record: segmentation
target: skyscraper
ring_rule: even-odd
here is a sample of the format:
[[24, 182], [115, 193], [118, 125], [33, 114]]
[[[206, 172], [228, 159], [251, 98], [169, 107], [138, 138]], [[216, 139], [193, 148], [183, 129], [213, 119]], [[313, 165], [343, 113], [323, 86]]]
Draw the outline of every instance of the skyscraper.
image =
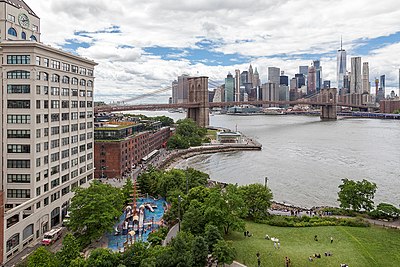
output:
[[251, 64], [250, 64], [248, 72], [248, 82], [251, 83], [251, 87], [251, 88], [255, 87], [252, 83], [253, 83], [254, 77], [253, 69]]
[[277, 87], [280, 83], [280, 69], [276, 67], [268, 67], [268, 81], [271, 83], [275, 83]]
[[368, 62], [364, 62], [363, 64], [362, 75], [362, 89], [363, 93], [370, 93], [370, 89], [369, 74], [369, 67]]
[[73, 194], [72, 189], [78, 186], [87, 186], [93, 177], [94, 167], [93, 157], [94, 115], [93, 107], [94, 73], [95, 62], [40, 43], [40, 20], [33, 10], [22, 0], [1, 1], [0, 23], [2, 31], [1, 38], [1, 82], [2, 115], [1, 148], [2, 160], [0, 164], [2, 175], [0, 182], [0, 265], [14, 257], [25, 248], [34, 244], [50, 229], [60, 224], [65, 216]]
[[351, 65], [350, 84], [350, 94], [355, 93], [362, 93], [362, 88], [361, 65], [361, 57], [352, 57], [351, 60]]
[[305, 75], [303, 76], [307, 76], [308, 74], [308, 68], [310, 67], [306, 66], [299, 66], [299, 73]]
[[177, 102], [178, 96], [178, 81], [176, 80], [175, 79], [172, 83], [172, 104], [175, 104], [179, 102]]
[[339, 91], [340, 92], [344, 93], [345, 90], [342, 89], [346, 86], [344, 86], [344, 76], [346, 73], [346, 61], [347, 55], [346, 57], [346, 52], [342, 47], [342, 39], [341, 41], [341, 46], [337, 53], [337, 87]]
[[314, 66], [310, 66], [308, 70], [308, 77], [307, 82], [308, 80], [307, 87], [307, 93], [308, 95], [312, 95], [312, 94], [316, 93], [316, 70]]
[[255, 71], [253, 77], [253, 82], [252, 80], [253, 87], [257, 87], [260, 86], [260, 80], [258, 71], [256, 66]]
[[322, 66], [320, 64], [320, 60], [316, 60], [312, 62], [315, 69], [316, 76], [315, 79], [315, 85], [317, 94], [320, 90], [322, 86]]
[[284, 75], [284, 71], [281, 71], [280, 81], [280, 85], [284, 85], [288, 86], [289, 84], [289, 80], [287, 75]]
[[380, 78], [380, 87], [383, 91], [385, 94], [385, 75], [381, 75]]
[[240, 71], [241, 70], [237, 69], [235, 71], [235, 101], [240, 101]]
[[224, 99], [225, 102], [230, 102], [234, 101], [234, 94], [235, 80], [230, 72], [225, 79]]

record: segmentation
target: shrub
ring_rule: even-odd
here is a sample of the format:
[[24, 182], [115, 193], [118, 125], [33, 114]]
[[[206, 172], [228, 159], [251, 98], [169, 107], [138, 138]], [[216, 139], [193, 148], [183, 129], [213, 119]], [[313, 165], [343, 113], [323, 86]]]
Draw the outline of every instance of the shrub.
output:
[[256, 222], [281, 227], [305, 227], [328, 226], [340, 226], [363, 227], [368, 227], [369, 223], [365, 221], [360, 218], [346, 218], [324, 217], [316, 217], [318, 216], [313, 217], [305, 216], [301, 217], [281, 216], [271, 216], [267, 219], [263, 220], [259, 220]]

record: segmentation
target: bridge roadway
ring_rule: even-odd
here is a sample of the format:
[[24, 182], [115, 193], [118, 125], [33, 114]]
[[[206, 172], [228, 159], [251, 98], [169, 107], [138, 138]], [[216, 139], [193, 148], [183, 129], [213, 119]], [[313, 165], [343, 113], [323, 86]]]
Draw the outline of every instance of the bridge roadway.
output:
[[[357, 105], [337, 102], [322, 102], [314, 101], [307, 99], [302, 99], [295, 101], [251, 101], [229, 102], [209, 102], [207, 106], [211, 108], [216, 107], [223, 107], [239, 105], [261, 105], [265, 104], [278, 105], [297, 105], [302, 104], [306, 105], [327, 106], [333, 106], [333, 105], [349, 107], [365, 109], [369, 107], [365, 105]], [[112, 105], [96, 106], [94, 109], [95, 113], [110, 112], [114, 112], [136, 110], [164, 110], [168, 109], [189, 108], [195, 108], [200, 107], [200, 103], [181, 103], [179, 104], [145, 104], [133, 105], [111, 106]]]

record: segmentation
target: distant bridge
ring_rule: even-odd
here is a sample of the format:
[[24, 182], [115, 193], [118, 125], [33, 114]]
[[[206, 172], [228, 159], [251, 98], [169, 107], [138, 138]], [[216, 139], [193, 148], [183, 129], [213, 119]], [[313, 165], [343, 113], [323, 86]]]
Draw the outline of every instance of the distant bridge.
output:
[[295, 101], [272, 101], [268, 100], [250, 101], [215, 102], [208, 102], [208, 77], [201, 76], [203, 77], [194, 77], [188, 78], [189, 88], [188, 96], [189, 96], [187, 103], [174, 104], [150, 104], [128, 105], [120, 105], [116, 106], [110, 105], [98, 106], [94, 108], [95, 113], [128, 111], [133, 110], [160, 110], [184, 108], [188, 110], [187, 117], [193, 119], [200, 126], [208, 126], [209, 122], [209, 108], [220, 107], [226, 107], [238, 105], [271, 105], [275, 106], [282, 105], [288, 105], [292, 106], [297, 105], [306, 105], [321, 106], [321, 119], [337, 120], [337, 106], [349, 107], [363, 109], [371, 108], [366, 105], [359, 105], [337, 102], [337, 88], [321, 89], [320, 94], [316, 94], [309, 98], [299, 99]]

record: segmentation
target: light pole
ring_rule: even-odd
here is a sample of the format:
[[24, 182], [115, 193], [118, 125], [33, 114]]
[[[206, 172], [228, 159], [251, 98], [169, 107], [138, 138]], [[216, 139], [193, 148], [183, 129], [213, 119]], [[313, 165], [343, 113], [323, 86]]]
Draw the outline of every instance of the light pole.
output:
[[268, 182], [268, 177], [265, 177], [264, 184], [265, 184], [265, 188], [267, 188]]
[[182, 196], [178, 195], [178, 230], [180, 233], [180, 227], [181, 221], [180, 216], [181, 218], [180, 213], [181, 201], [181, 197]]

